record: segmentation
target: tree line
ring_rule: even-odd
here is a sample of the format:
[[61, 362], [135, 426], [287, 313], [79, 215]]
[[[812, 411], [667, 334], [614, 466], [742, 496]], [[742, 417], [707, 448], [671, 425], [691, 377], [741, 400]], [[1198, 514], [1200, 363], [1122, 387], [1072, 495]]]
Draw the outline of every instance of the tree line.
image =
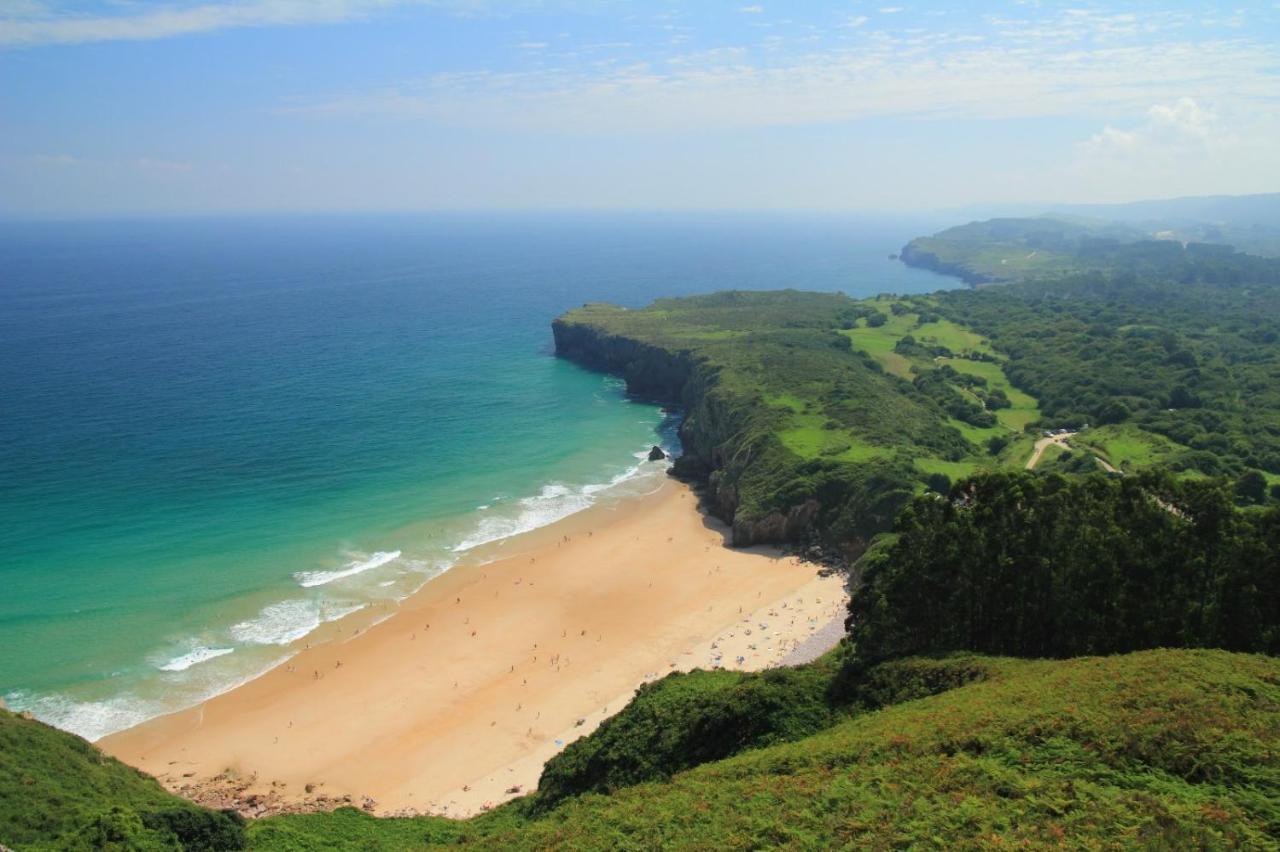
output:
[[1241, 510], [1234, 505], [1232, 485], [1221, 480], [1177, 480], [1161, 473], [1132, 477], [1038, 475], [1022, 472], [985, 474], [957, 483], [948, 496], [928, 494], [914, 498], [897, 517], [892, 536], [863, 560], [862, 586], [851, 599], [848, 625], [857, 656], [867, 662], [915, 654], [965, 650], [990, 654], [1059, 658], [1161, 647], [1208, 647], [1275, 654], [1280, 652], [1280, 508]]

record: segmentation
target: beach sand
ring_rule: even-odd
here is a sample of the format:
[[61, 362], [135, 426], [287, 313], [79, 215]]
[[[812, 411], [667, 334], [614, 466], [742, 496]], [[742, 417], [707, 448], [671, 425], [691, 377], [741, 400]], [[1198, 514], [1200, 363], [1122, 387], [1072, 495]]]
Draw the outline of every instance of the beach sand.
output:
[[840, 576], [819, 577], [815, 566], [766, 548], [728, 549], [725, 528], [696, 509], [696, 497], [686, 485], [666, 480], [652, 495], [597, 506], [495, 549], [497, 561], [457, 567], [428, 583], [379, 623], [345, 620], [278, 669], [197, 707], [146, 723], [98, 742], [107, 752], [158, 777], [168, 788], [204, 803], [256, 815], [349, 802], [378, 814], [417, 812], [466, 816], [535, 788], [544, 761], [624, 707], [638, 685], [676, 670], [713, 667], [754, 670], [776, 664], [815, 634], [837, 636], [829, 625], [843, 616], [846, 597]]

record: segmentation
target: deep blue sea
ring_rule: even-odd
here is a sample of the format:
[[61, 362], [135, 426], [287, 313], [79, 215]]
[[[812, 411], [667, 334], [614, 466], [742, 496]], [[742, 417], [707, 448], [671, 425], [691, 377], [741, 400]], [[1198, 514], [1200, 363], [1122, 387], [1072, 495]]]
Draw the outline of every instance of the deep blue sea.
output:
[[641, 306], [658, 297], [737, 289], [804, 288], [862, 294], [933, 291], [956, 283], [888, 260], [908, 239], [944, 225], [929, 219], [619, 214], [595, 216], [383, 216], [0, 224], [0, 693], [8, 704], [92, 739], [198, 701], [275, 666], [314, 630], [360, 609], [390, 607], [437, 574], [503, 540], [619, 494], [641, 490], [662, 472], [637, 458], [652, 444], [674, 442], [674, 422], [653, 406], [627, 401], [620, 383], [553, 358], [549, 325], [558, 313], [590, 300]]

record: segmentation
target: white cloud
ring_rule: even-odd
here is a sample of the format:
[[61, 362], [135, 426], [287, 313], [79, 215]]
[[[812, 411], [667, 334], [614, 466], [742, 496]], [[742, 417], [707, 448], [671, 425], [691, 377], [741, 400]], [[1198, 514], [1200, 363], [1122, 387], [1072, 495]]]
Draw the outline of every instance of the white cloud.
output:
[[[1172, 103], [1168, 113], [1152, 110], [1148, 121], [1192, 132], [1210, 119], [1179, 105], [1179, 97], [1193, 97], [1198, 102], [1228, 101], [1262, 113], [1275, 113], [1280, 102], [1274, 49], [1237, 40], [1191, 44], [1186, 42], [1048, 50], [981, 42], [946, 33], [898, 38], [876, 31], [854, 47], [814, 52], [762, 64], [743, 52], [705, 51], [640, 65], [612, 66], [590, 74], [564, 69], [436, 75], [379, 91], [350, 93], [287, 110], [315, 114], [384, 114], [450, 125], [564, 132], [638, 132], [823, 124], [886, 116], [921, 118], [999, 118], [1134, 114], [1156, 103]], [[1100, 143], [1123, 146], [1126, 132], [1112, 129]]]
[[[404, 5], [420, 5], [444, 7], [460, 14], [482, 12], [489, 8], [489, 0], [246, 0], [242, 2], [214, 2], [197, 5], [165, 5], [123, 14], [91, 14], [58, 12], [47, 4], [28, 0], [11, 0], [0, 7], [0, 48], [126, 40], [152, 40], [232, 28], [335, 23], [363, 18], [379, 10]], [[132, 4], [118, 4], [129, 11], [138, 8]]]
[[753, 4], [740, 7], [738, 11], [745, 14], [762, 14], [764, 11], [764, 7], [759, 4]]
[[1233, 107], [1227, 110], [1211, 109], [1198, 99], [1183, 97], [1147, 108], [1131, 126], [1122, 128], [1109, 125], [1077, 145], [1076, 157], [1066, 180], [1085, 196], [1106, 200], [1115, 197], [1164, 197], [1219, 192], [1255, 192], [1275, 186], [1280, 169], [1275, 153], [1274, 140], [1280, 132], [1280, 115], [1275, 111]]
[[1083, 143], [1084, 153], [1093, 156], [1139, 156], [1146, 157], [1190, 150], [1202, 150], [1231, 143], [1232, 137], [1221, 125], [1216, 114], [1187, 96], [1167, 105], [1159, 104], [1151, 106], [1146, 112], [1144, 122], [1130, 130], [1121, 130], [1109, 125]]

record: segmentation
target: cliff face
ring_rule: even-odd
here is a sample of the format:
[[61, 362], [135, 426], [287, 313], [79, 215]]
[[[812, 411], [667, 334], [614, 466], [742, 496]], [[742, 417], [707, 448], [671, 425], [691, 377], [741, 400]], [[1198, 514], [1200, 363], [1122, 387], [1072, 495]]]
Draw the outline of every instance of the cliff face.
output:
[[683, 404], [683, 389], [692, 372], [693, 364], [687, 353], [676, 353], [622, 336], [606, 334], [591, 326], [557, 319], [552, 325], [556, 354], [592, 369], [620, 376], [626, 381], [628, 393], [662, 403]]
[[753, 447], [740, 441], [756, 411], [752, 405], [731, 398], [716, 386], [716, 368], [682, 351], [672, 351], [623, 336], [608, 333], [590, 325], [556, 319], [552, 327], [557, 355], [589, 368], [623, 377], [629, 392], [645, 399], [681, 406], [685, 414], [679, 431], [684, 454], [674, 462], [672, 474], [705, 486], [708, 509], [731, 526], [733, 546], [801, 541], [809, 533], [820, 507], [812, 498], [786, 510], [750, 517], [741, 511], [737, 483], [756, 455]]
[[983, 273], [977, 272], [959, 263], [944, 261], [935, 253], [922, 248], [913, 240], [901, 249], [899, 259], [906, 265], [917, 268], [926, 269], [941, 274], [956, 277], [973, 286], [1000, 281], [1002, 279]]

